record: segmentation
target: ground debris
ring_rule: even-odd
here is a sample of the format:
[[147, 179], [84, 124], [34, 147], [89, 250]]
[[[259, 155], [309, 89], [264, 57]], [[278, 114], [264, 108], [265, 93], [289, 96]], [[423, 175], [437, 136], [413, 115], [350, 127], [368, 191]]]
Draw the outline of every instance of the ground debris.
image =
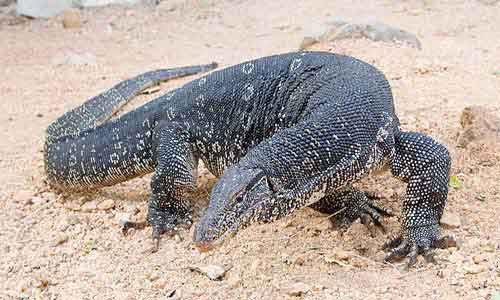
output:
[[217, 281], [218, 280], [222, 280], [225, 274], [229, 269], [226, 269], [225, 267], [218, 265], [197, 266], [193, 265], [188, 267], [189, 270], [200, 273], [201, 274], [206, 275], [209, 279]]
[[445, 210], [442, 217], [440, 221], [441, 226], [446, 229], [452, 229], [459, 228], [461, 225], [461, 220], [459, 215], [450, 212]]
[[322, 34], [318, 36], [305, 36], [300, 45], [300, 50], [303, 50], [319, 42], [331, 42], [336, 40], [347, 39], [367, 38], [374, 41], [393, 42], [398, 42], [405, 43], [417, 49], [421, 49], [421, 43], [415, 35], [406, 31], [396, 28], [372, 19], [346, 21], [348, 20], [338, 19], [328, 23], [329, 28]]
[[64, 28], [77, 28], [81, 27], [81, 18], [80, 11], [77, 9], [68, 9], [63, 12], [63, 18], [62, 23]]
[[304, 295], [310, 291], [312, 289], [311, 288], [308, 284], [301, 282], [296, 282], [292, 283], [283, 289], [285, 290], [288, 295], [298, 297]]

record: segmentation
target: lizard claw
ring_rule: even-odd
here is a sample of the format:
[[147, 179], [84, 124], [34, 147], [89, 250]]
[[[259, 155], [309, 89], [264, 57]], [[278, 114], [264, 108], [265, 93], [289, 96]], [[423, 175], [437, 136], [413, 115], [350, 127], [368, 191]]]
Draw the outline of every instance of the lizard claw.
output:
[[185, 213], [181, 214], [180, 212], [173, 213], [175, 212], [168, 210], [159, 210], [150, 208], [148, 215], [148, 221], [153, 227], [152, 233], [152, 237], [153, 245], [151, 252], [154, 253], [158, 251], [161, 238], [162, 235], [166, 235], [169, 237], [173, 237], [177, 232], [179, 227], [185, 228], [189, 228], [192, 223], [190, 213]]
[[393, 214], [384, 208], [377, 206], [374, 202], [375, 199], [379, 199], [379, 197], [365, 193], [366, 197], [363, 199], [355, 203], [357, 205], [345, 207], [343, 211], [338, 214], [331, 217], [330, 219], [333, 225], [339, 227], [342, 232], [346, 231], [351, 224], [358, 219], [360, 219], [361, 223], [367, 227], [372, 237], [376, 236], [376, 228], [385, 234], [385, 229], [381, 222], [383, 218], [393, 216]]
[[388, 262], [403, 260], [405, 257], [408, 259], [406, 264], [407, 268], [413, 266], [417, 261], [417, 256], [422, 255], [428, 263], [435, 263], [434, 252], [432, 249], [439, 248], [444, 249], [450, 247], [456, 247], [457, 243], [454, 237], [450, 236], [444, 236], [440, 237], [439, 228], [437, 224], [433, 225], [418, 227], [410, 227], [403, 233], [397, 236], [384, 244], [383, 249], [388, 249], [389, 251], [384, 260]]

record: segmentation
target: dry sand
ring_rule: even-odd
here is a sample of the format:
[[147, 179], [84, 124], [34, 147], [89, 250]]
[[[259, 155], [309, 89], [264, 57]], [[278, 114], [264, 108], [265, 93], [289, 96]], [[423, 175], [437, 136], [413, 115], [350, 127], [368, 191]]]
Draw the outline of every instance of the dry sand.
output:
[[[500, 165], [497, 147], [478, 143], [464, 149], [457, 147], [460, 112], [468, 105], [482, 105], [489, 109], [500, 104], [500, 3], [492, 1], [303, 1], [164, 1], [156, 8], [140, 7], [110, 7], [82, 11], [82, 27], [64, 30], [60, 17], [47, 20], [27, 20], [0, 13], [0, 125], [0, 299], [346, 299], [500, 299], [500, 187]], [[149, 188], [148, 176], [86, 195], [60, 196], [45, 190], [42, 155], [44, 131], [48, 124], [64, 112], [121, 80], [152, 69], [217, 61], [225, 66], [261, 56], [297, 50], [302, 38], [326, 27], [327, 22], [339, 17], [347, 19], [372, 18], [416, 34], [422, 43], [422, 50], [392, 43], [383, 43], [360, 39], [318, 44], [310, 48], [349, 54], [372, 63], [385, 72], [393, 88], [398, 113], [405, 129], [424, 131], [448, 146], [454, 157], [452, 172], [459, 179], [459, 186], [450, 189], [447, 213], [459, 221], [458, 228], [444, 230], [460, 239], [461, 247], [437, 251], [437, 266], [420, 261], [408, 272], [395, 265], [383, 264], [381, 245], [400, 228], [396, 217], [384, 220], [389, 232], [372, 238], [366, 228], [357, 223], [343, 236], [331, 229], [323, 216], [308, 209], [271, 224], [250, 226], [213, 253], [200, 254], [191, 248], [191, 230], [181, 231], [177, 239], [163, 239], [159, 253], [149, 254], [151, 228], [131, 232], [126, 238], [121, 234], [118, 219], [125, 213], [137, 220], [144, 220]], [[365, 180], [359, 185], [382, 196], [384, 205], [399, 213], [405, 186], [387, 174]], [[207, 204], [208, 193], [216, 179], [201, 170], [198, 193], [192, 196], [198, 216]], [[228, 269], [222, 281], [213, 281], [188, 267], [217, 264]], [[185, 78], [162, 85], [162, 93], [189, 80]], [[128, 109], [159, 95], [140, 96]]]

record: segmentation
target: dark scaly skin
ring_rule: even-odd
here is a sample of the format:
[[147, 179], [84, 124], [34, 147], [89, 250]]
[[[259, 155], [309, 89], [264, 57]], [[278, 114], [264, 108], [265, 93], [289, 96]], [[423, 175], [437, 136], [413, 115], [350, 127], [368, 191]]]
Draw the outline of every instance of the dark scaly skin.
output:
[[[403, 221], [400, 238], [393, 243], [394, 248], [386, 258], [390, 260], [408, 255], [412, 264], [418, 254], [428, 255], [430, 249], [453, 239], [440, 236], [438, 225], [447, 199], [450, 158], [446, 148], [423, 134], [402, 132], [395, 111], [390, 87], [384, 75], [372, 66], [353, 58], [324, 54], [294, 54], [287, 67], [290, 71], [283, 80], [287, 82], [286, 90], [278, 89], [280, 93], [268, 93], [269, 86], [258, 86], [261, 93], [257, 98], [266, 113], [265, 121], [278, 129], [253, 147], [245, 156], [225, 172], [213, 190], [208, 210], [196, 227], [194, 239], [200, 249], [209, 249], [214, 244], [255, 221], [272, 221], [288, 215], [297, 209], [315, 203], [334, 203], [329, 211], [338, 209], [338, 202], [353, 202], [344, 208], [362, 207], [346, 216], [352, 220], [367, 214], [377, 223], [381, 209], [370, 210], [364, 198], [357, 197], [355, 193], [346, 196], [341, 191], [370, 173], [388, 166], [394, 175], [409, 183], [406, 199], [403, 204]], [[278, 102], [282, 106], [294, 108], [283, 115], [270, 113], [266, 107], [267, 101]], [[251, 124], [255, 124], [259, 119], [258, 115]]]
[[[186, 198], [186, 191], [194, 188], [197, 162], [201, 159], [212, 173], [223, 177], [214, 189], [209, 210], [197, 227], [195, 241], [200, 243], [211, 242], [223, 235], [256, 221], [268, 221], [287, 215], [298, 208], [328, 197], [373, 171], [389, 163], [394, 171], [412, 169], [412, 161], [403, 160], [397, 165], [397, 148], [409, 139], [400, 132], [389, 86], [384, 76], [372, 66], [350, 57], [318, 52], [300, 52], [266, 57], [217, 71], [187, 84], [117, 119], [98, 125], [109, 117], [111, 109], [107, 108], [104, 113], [96, 113], [95, 105], [90, 104], [83, 114], [71, 112], [49, 127], [45, 155], [47, 173], [52, 184], [63, 189], [87, 189], [110, 185], [153, 171], [154, 175], [151, 184], [152, 194], [149, 204], [148, 221], [153, 227], [153, 237], [157, 243], [161, 233], [170, 232], [180, 225], [191, 221], [190, 207]], [[415, 207], [417, 213], [406, 215], [402, 240], [419, 247], [422, 239], [439, 240], [438, 232], [429, 231], [413, 234], [411, 229], [424, 221], [424, 228], [437, 224], [446, 200], [447, 188], [438, 186], [440, 195], [424, 200], [415, 195], [413, 203], [405, 202], [405, 207]], [[443, 178], [434, 182], [441, 184], [448, 176], [448, 166], [435, 166]], [[399, 172], [402, 179], [407, 175], [410, 183], [422, 174]], [[416, 193], [425, 194], [435, 186], [417, 186]], [[428, 141], [424, 141], [411, 151], [418, 151], [418, 146], [427, 149]], [[441, 159], [450, 162], [447, 153], [440, 151]], [[425, 205], [426, 201], [436, 201], [432, 207]], [[234, 199], [244, 199], [235, 205]], [[120, 105], [106, 104], [112, 108]], [[424, 157], [435, 155], [432, 151]]]

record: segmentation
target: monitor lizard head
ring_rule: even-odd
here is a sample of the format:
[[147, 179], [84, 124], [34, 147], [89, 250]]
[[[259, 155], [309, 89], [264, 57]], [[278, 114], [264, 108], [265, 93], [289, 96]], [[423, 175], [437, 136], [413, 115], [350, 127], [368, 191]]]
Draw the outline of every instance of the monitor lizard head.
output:
[[238, 166], [233, 166], [227, 170], [214, 187], [211, 194], [209, 206], [205, 214], [201, 219], [196, 226], [194, 234], [194, 241], [196, 248], [202, 251], [206, 251], [210, 250], [217, 244], [221, 243], [226, 237], [234, 234], [239, 230], [256, 221], [263, 221], [268, 213], [264, 207], [270, 207], [269, 202], [273, 200], [273, 192], [269, 180], [262, 170], [257, 168], [250, 168]]

